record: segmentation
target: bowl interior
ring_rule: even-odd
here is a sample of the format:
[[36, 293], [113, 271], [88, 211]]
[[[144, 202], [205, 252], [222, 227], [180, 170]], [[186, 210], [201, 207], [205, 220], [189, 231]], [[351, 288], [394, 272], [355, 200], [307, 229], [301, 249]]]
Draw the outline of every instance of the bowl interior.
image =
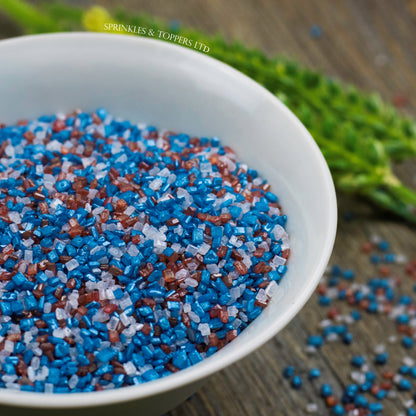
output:
[[[34, 36], [0, 42], [0, 122], [12, 123], [21, 118], [29, 118], [52, 113], [70, 111], [77, 107], [89, 112], [103, 106], [113, 115], [171, 130], [202, 136], [218, 136], [225, 144], [230, 145], [249, 166], [258, 170], [271, 184], [287, 215], [291, 242], [291, 254], [289, 271], [281, 284], [281, 292], [255, 322], [226, 348], [198, 365], [161, 380], [134, 387], [110, 391], [100, 397], [100, 403], [112, 402], [151, 395], [206, 376], [241, 358], [276, 334], [299, 310], [310, 296], [326, 266], [333, 244], [336, 227], [336, 203], [333, 185], [327, 166], [313, 139], [292, 113], [274, 97], [253, 81], [229, 67], [206, 56], [172, 44], [137, 37], [78, 33]], [[94, 393], [71, 395], [41, 395], [0, 391], [0, 402], [15, 403], [21, 395], [26, 395], [25, 404], [33, 406], [78, 406], [94, 404]]]

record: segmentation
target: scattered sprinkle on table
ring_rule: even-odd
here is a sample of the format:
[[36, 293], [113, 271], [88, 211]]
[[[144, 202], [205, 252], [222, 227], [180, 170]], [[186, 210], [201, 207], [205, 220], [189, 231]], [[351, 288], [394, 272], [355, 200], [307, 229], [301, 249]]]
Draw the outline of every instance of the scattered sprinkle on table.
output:
[[0, 387], [30, 391], [54, 393], [94, 391], [139, 384], [166, 376], [197, 363], [213, 354], [235, 338], [258, 316], [279, 288], [279, 282], [287, 270], [286, 262], [290, 253], [285, 216], [269, 184], [253, 169], [238, 161], [234, 152], [215, 138], [199, 138], [167, 131], [159, 133], [156, 128], [113, 118], [102, 108], [91, 114], [76, 111], [68, 115], [44, 116], [32, 121], [22, 120], [13, 126], [0, 125]]
[[[416, 260], [409, 260], [402, 254], [394, 253], [389, 242], [374, 235], [361, 245], [361, 250], [373, 267], [373, 276], [365, 283], [356, 283], [355, 272], [350, 268], [344, 269], [337, 265], [329, 266], [317, 289], [318, 303], [326, 315], [315, 332], [309, 335], [305, 342], [305, 351], [309, 354], [310, 362], [302, 369], [288, 364], [283, 370], [283, 378], [287, 379], [293, 389], [298, 389], [301, 395], [303, 382], [312, 383], [324, 404], [321, 409], [319, 400], [305, 402], [305, 412], [309, 414], [323, 414], [322, 409], [326, 407], [329, 415], [342, 416], [368, 416], [383, 415], [385, 410], [384, 400], [396, 400], [403, 409], [399, 416], [416, 416], [416, 391], [414, 381], [416, 377], [416, 359], [414, 353], [414, 342], [416, 338], [416, 297], [402, 288], [403, 279], [416, 280]], [[345, 350], [345, 358], [351, 367], [348, 380], [335, 370], [342, 386], [341, 394], [327, 382], [325, 371], [316, 367], [308, 368], [314, 361], [314, 355], [320, 348], [321, 356], [325, 356], [326, 349], [331, 347], [331, 343], [338, 342], [344, 343], [348, 349], [354, 342], [353, 331], [356, 324], [362, 320], [366, 320], [366, 324], [371, 331], [371, 320], [373, 315], [384, 315], [394, 323], [395, 333], [385, 333], [385, 342], [375, 345], [371, 354], [357, 353], [357, 346], [354, 344], [354, 354]], [[401, 356], [401, 363], [399, 367], [391, 365], [389, 361], [389, 351]]]

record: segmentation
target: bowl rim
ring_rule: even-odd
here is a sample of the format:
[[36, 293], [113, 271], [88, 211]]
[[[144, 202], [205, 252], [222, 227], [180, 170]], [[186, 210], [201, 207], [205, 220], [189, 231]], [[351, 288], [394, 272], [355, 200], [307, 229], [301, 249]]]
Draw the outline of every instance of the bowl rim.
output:
[[120, 36], [120, 34], [77, 32], [58, 32], [58, 33], [21, 36], [0, 41], [0, 55], [2, 47], [17, 45], [32, 44], [50, 40], [57, 40], [72, 39], [76, 41], [99, 41], [110, 40], [127, 43], [131, 42], [133, 46], [150, 45], [161, 50], [173, 50], [216, 71], [221, 72], [233, 77], [247, 88], [255, 89], [275, 110], [283, 113], [295, 127], [305, 142], [312, 156], [316, 158], [321, 169], [320, 176], [327, 193], [328, 215], [327, 219], [328, 231], [322, 250], [322, 254], [316, 265], [314, 273], [310, 274], [304, 289], [294, 301], [280, 320], [270, 323], [267, 331], [264, 330], [249, 343], [240, 345], [236, 350], [230, 343], [225, 349], [206, 360], [176, 373], [163, 378], [138, 385], [96, 392], [74, 393], [42, 393], [14, 391], [5, 388], [0, 390], [0, 404], [20, 407], [47, 408], [53, 409], [90, 407], [121, 403], [145, 398], [170, 391], [200, 381], [232, 364], [246, 356], [274, 337], [300, 310], [311, 296], [325, 270], [331, 254], [335, 239], [337, 224], [337, 205], [335, 189], [330, 171], [322, 154], [313, 138], [296, 116], [277, 98], [262, 86], [244, 74], [228, 65], [210, 56], [176, 44], [160, 40], [135, 36]]

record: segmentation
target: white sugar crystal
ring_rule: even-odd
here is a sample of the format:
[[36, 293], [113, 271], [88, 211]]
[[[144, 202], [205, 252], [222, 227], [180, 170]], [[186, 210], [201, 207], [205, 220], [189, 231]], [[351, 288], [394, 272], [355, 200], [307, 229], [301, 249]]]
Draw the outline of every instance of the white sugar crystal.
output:
[[104, 341], [101, 343], [101, 347], [99, 348], [103, 349], [108, 348], [111, 346], [111, 343], [108, 341]]
[[[7, 389], [19, 391], [20, 389], [20, 385], [16, 383], [10, 382], [6, 382], [8, 381], [4, 379], [7, 378], [7, 379], [11, 376], [3, 376], [3, 381], [4, 381], [7, 383], [5, 384]], [[13, 377], [13, 381], [18, 377], [15, 377], [17, 376]]]
[[184, 303], [183, 308], [183, 312], [185, 313], [189, 313], [191, 310], [191, 305], [188, 303]]
[[44, 388], [44, 392], [47, 393], [53, 393], [53, 391], [54, 385], [50, 383], [45, 383]]
[[375, 354], [381, 354], [385, 352], [386, 348], [384, 344], [379, 344], [375, 346], [374, 351]]
[[72, 332], [70, 328], [66, 327], [62, 329], [62, 330], [64, 337], [67, 336], [67, 337], [71, 335]]
[[96, 322], [101, 322], [103, 323], [108, 321], [109, 319], [109, 315], [103, 312], [103, 310], [99, 310], [93, 317], [93, 321]]
[[32, 263], [33, 259], [33, 251], [31, 250], [25, 250], [24, 256], [24, 260], [29, 263]]
[[203, 175], [204, 176], [210, 174], [212, 171], [212, 166], [210, 162], [200, 162], [200, 163], [199, 167], [201, 172]]
[[120, 304], [119, 304], [122, 309], [125, 309], [131, 305], [132, 305], [132, 302], [129, 296], [127, 294], [120, 302]]
[[359, 371], [352, 371], [350, 374], [351, 380], [355, 382], [355, 383], [362, 384], [366, 381], [366, 377], [365, 374]]
[[180, 236], [184, 235], [183, 234], [183, 229], [182, 225], [179, 224], [174, 230], [174, 233], [178, 234]]
[[268, 211], [269, 216], [276, 215], [276, 216], [280, 216], [280, 209], [276, 207], [270, 207], [269, 212]]
[[58, 207], [59, 206], [63, 204], [63, 202], [59, 199], [55, 198], [50, 204], [50, 207], [53, 212], [55, 212], [55, 211]]
[[193, 256], [198, 253], [198, 247], [195, 246], [191, 244], [188, 244], [187, 248], [186, 246], [186, 251], [192, 254]]
[[131, 376], [137, 373], [135, 372], [137, 371], [135, 365], [130, 361], [124, 364], [123, 365], [125, 371], [128, 376]]
[[240, 296], [240, 289], [237, 287], [232, 287], [229, 292], [231, 297], [232, 297], [233, 300], [235, 300], [239, 298]]
[[7, 383], [12, 383], [17, 380], [17, 375], [4, 375], [1, 379]]
[[240, 248], [243, 244], [243, 242], [236, 237], [238, 236], [232, 235], [229, 240], [229, 243], [233, 245], [238, 248], [239, 246]]
[[402, 264], [400, 265], [407, 263], [408, 261], [408, 257], [406, 255], [402, 254], [397, 254], [396, 257], [396, 263], [398, 264]]
[[261, 248], [265, 250], [265, 252], [271, 251], [269, 249], [269, 245], [264, 241], [258, 245], [258, 248]]
[[404, 365], [411, 367], [413, 367], [415, 364], [415, 360], [412, 358], [408, 356], [405, 356], [402, 361]]
[[174, 252], [178, 253], [181, 248], [181, 245], [179, 243], [175, 243], [171, 245], [171, 247]]
[[107, 256], [104, 256], [100, 258], [99, 257], [98, 262], [101, 264], [106, 264], [110, 261], [109, 260]]
[[259, 289], [259, 290], [256, 296], [256, 300], [260, 302], [264, 302], [268, 300], [268, 297], [264, 289]]
[[[88, 192], [88, 197], [91, 201], [92, 200], [97, 196], [95, 195], [99, 192], [98, 191], [97, 189], [89, 189]], [[92, 207], [89, 211], [90, 212], [92, 211]]]
[[199, 323], [200, 322], [200, 318], [195, 312], [191, 311], [188, 314], [189, 318], [193, 321], [197, 323]]
[[17, 224], [13, 223], [12, 222], [9, 226], [10, 231], [15, 234], [18, 233], [19, 229]]
[[155, 191], [161, 189], [159, 188], [163, 185], [163, 181], [159, 178], [155, 178], [151, 183], [150, 181], [149, 188]]
[[62, 144], [60, 142], [56, 140], [52, 140], [46, 145], [46, 149], [53, 152], [56, 152], [61, 150]]
[[123, 312], [124, 313], [120, 314], [120, 319], [122, 323], [126, 326], [129, 324], [130, 324], [130, 320], [128, 316]]
[[46, 380], [49, 374], [49, 368], [47, 366], [43, 366], [39, 371], [37, 376], [37, 380], [42, 381]]
[[74, 293], [74, 292], [70, 294], [68, 298], [68, 301], [71, 307], [75, 309], [79, 306], [78, 301], [78, 293]]
[[123, 254], [119, 248], [115, 247], [110, 247], [108, 251], [110, 255], [116, 258], [120, 258], [122, 255]]
[[397, 396], [397, 391], [393, 390], [389, 390], [387, 394], [387, 398], [391, 399], [395, 399]]
[[57, 277], [59, 278], [62, 283], [66, 283], [68, 279], [67, 276], [67, 274], [61, 271], [58, 271], [57, 273]]
[[[337, 288], [328, 288], [326, 294], [329, 298], [334, 299], [337, 297], [339, 292]], [[339, 320], [340, 316], [340, 315], [338, 315], [337, 317]]]
[[8, 145], [5, 149], [5, 154], [9, 157], [11, 158], [15, 156], [15, 150], [13, 146], [12, 145]]
[[[27, 344], [31, 342], [33, 338], [33, 335], [29, 332], [25, 332], [23, 338], [24, 343]], [[0, 341], [1, 343], [1, 339]]]
[[184, 201], [182, 205], [185, 209], [189, 207], [193, 202], [193, 198], [186, 189], [182, 188], [177, 188], [177, 197], [179, 198], [183, 197], [184, 199]]
[[144, 325], [141, 323], [137, 323], [136, 322], [135, 327], [136, 332], [141, 331]]
[[99, 207], [98, 207], [92, 210], [92, 214], [95, 216], [100, 215], [105, 209], [105, 208], [101, 206]]
[[[62, 164], [62, 170], [66, 173], [67, 173], [69, 168], [72, 164], [72, 163], [68, 161], [64, 161]], [[71, 142], [66, 142], [65, 145], [67, 147], [68, 147], [67, 143], [70, 145], [72, 145], [72, 143]]]
[[12, 333], [21, 333], [21, 330], [19, 325], [17, 324], [12, 324], [9, 330], [10, 335]]
[[120, 152], [122, 150], [122, 146], [120, 142], [116, 141], [117, 142], [114, 142], [112, 146], [111, 151], [112, 154], [116, 154]]
[[125, 209], [124, 214], [129, 215], [129, 216], [135, 212], [135, 207], [133, 206], [129, 206]]
[[[111, 300], [117, 298], [114, 295], [113, 289], [112, 288], [105, 290], [105, 299], [107, 299]], [[115, 287], [114, 290], [116, 289]]]
[[177, 280], [186, 279], [189, 277], [189, 271], [186, 269], [179, 269], [175, 276]]
[[306, 406], [306, 412], [309, 413], [316, 413], [318, 410], [318, 405], [315, 403], [308, 403]]
[[254, 252], [256, 250], [256, 246], [253, 241], [249, 241], [245, 243], [247, 248], [247, 251], [250, 253]]
[[228, 311], [229, 316], [233, 317], [237, 316], [238, 312], [238, 308], [232, 305], [227, 308], [227, 313]]
[[160, 254], [166, 249], [167, 245], [165, 241], [157, 240], [155, 240], [154, 243], [154, 250], [155, 254]]
[[14, 223], [16, 224], [20, 224], [21, 222], [21, 217], [19, 212], [15, 211], [10, 211], [8, 215], [10, 220]]
[[276, 295], [281, 289], [278, 284], [274, 281], [270, 281], [270, 282], [266, 288], [265, 290], [266, 296], [271, 297], [276, 296]]
[[285, 250], [290, 248], [289, 241], [289, 239], [287, 235], [281, 238], [282, 242], [281, 246], [282, 250]]
[[4, 346], [4, 350], [7, 351], [11, 353], [13, 353], [14, 349], [14, 343], [12, 341], [8, 340], [6, 340]]
[[240, 319], [236, 318], [232, 323], [232, 324], [234, 328], [235, 329], [239, 328], [239, 327], [242, 323], [242, 321]]
[[287, 235], [286, 231], [281, 225], [277, 224], [276, 224], [272, 231], [276, 240], [278, 240], [282, 238], [282, 237]]
[[210, 334], [211, 332], [209, 325], [210, 324], [204, 323], [200, 323], [198, 326], [198, 330], [199, 330], [202, 336], [206, 336]]
[[219, 273], [220, 270], [218, 265], [216, 264], [208, 264], [207, 266], [206, 264], [206, 269], [212, 274]]
[[374, 234], [370, 236], [370, 242], [374, 244], [379, 244], [381, 241], [382, 240], [380, 236], [375, 234]]
[[239, 318], [244, 322], [248, 322], [248, 318], [246, 314], [245, 313], [240, 311], [239, 314]]
[[33, 349], [33, 354], [37, 355], [39, 358], [42, 354], [43, 356], [43, 351], [38, 347], [37, 347]]
[[305, 347], [304, 351], [308, 354], [315, 354], [317, 351], [316, 347], [309, 345]]
[[223, 268], [227, 262], [224, 258], [223, 260], [222, 260], [218, 263], [218, 267], [221, 268]]
[[210, 245], [204, 242], [205, 243], [202, 243], [198, 250], [198, 252], [202, 255], [208, 254], [207, 253], [210, 249], [211, 248]]
[[326, 341], [329, 342], [334, 342], [338, 340], [339, 338], [339, 336], [335, 333], [331, 333], [326, 337]]
[[168, 178], [167, 183], [170, 184], [174, 183], [176, 180], [176, 175], [172, 173], [171, 173]]
[[57, 320], [59, 320], [66, 319], [67, 315], [64, 309], [58, 308], [57, 308], [55, 312]]
[[68, 381], [68, 386], [70, 389], [74, 389], [78, 383], [79, 379], [79, 377], [75, 374], [73, 375], [72, 375]]
[[123, 334], [128, 338], [132, 338], [136, 333], [137, 332], [134, 326], [132, 325], [131, 325], [123, 331]]
[[394, 383], [397, 384], [401, 381], [403, 377], [399, 374], [395, 374], [392, 380], [393, 380]]
[[79, 267], [79, 263], [76, 259], [72, 259], [65, 264], [65, 265], [68, 270], [71, 271]]
[[154, 166], [153, 168], [148, 171], [148, 174], [152, 176], [155, 176], [159, 173], [160, 169], [158, 166]]
[[286, 263], [286, 259], [277, 255], [276, 256], [275, 255], [270, 263], [270, 265], [276, 268], [277, 267]]
[[187, 267], [190, 272], [196, 271], [198, 269], [199, 265], [199, 263], [194, 259], [193, 259], [188, 263]]
[[94, 157], [86, 157], [82, 158], [82, 163], [84, 168], [88, 167], [89, 166], [96, 160]]
[[43, 166], [41, 164], [37, 164], [36, 167], [36, 174], [40, 176], [43, 175]]
[[199, 285], [198, 281], [192, 278], [186, 278], [184, 283], [188, 286], [193, 287], [197, 287]]
[[[153, 369], [153, 366], [151, 364], [147, 364], [141, 367], [139, 367], [140, 373], [142, 374], [147, 371]], [[152, 345], [149, 345], [149, 349], [151, 346]]]
[[115, 331], [117, 327], [120, 320], [114, 316], [113, 315], [107, 325], [108, 330]]

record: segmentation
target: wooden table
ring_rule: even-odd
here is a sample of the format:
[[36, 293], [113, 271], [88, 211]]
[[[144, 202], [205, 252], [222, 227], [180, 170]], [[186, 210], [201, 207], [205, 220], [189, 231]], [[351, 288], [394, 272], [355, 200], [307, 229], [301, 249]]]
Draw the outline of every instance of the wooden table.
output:
[[[204, 30], [210, 33], [222, 33], [229, 39], [236, 38], [248, 45], [258, 47], [270, 54], [285, 53], [312, 68], [316, 68], [366, 89], [379, 91], [385, 99], [406, 103], [404, 110], [415, 116], [416, 102], [416, 0], [336, 0], [305, 1], [299, 0], [193, 0], [189, 2], [158, 0], [119, 0], [117, 4], [138, 11], [144, 11], [168, 20], [180, 20], [182, 24]], [[319, 386], [323, 381], [331, 383], [338, 396], [346, 384], [351, 383], [349, 360], [355, 354], [364, 354], [371, 358], [375, 345], [386, 342], [390, 356], [387, 368], [396, 369], [405, 355], [416, 358], [414, 351], [405, 352], [399, 345], [388, 345], [385, 336], [396, 333], [392, 321], [385, 317], [364, 314], [363, 320], [352, 327], [354, 342], [350, 347], [338, 342], [327, 344], [316, 354], [308, 355], [305, 351], [307, 335], [318, 332], [318, 323], [326, 317], [327, 308], [319, 307], [315, 294], [303, 310], [278, 336], [247, 358], [216, 375], [197, 393], [187, 401], [169, 413], [169, 416], [256, 416], [299, 415], [306, 414], [305, 405], [315, 401], [319, 407], [318, 415], [330, 415], [319, 395]], [[339, 195], [340, 219], [336, 243], [331, 262], [356, 269], [358, 282], [363, 282], [374, 274], [374, 268], [360, 252], [360, 245], [372, 235], [377, 235], [390, 241], [395, 251], [412, 257], [416, 252], [416, 232], [403, 223], [374, 211], [367, 206]], [[301, 390], [293, 390], [282, 376], [282, 369], [288, 365], [294, 365], [305, 381]], [[402, 400], [412, 397], [402, 393], [399, 399], [385, 401], [384, 415], [395, 415], [403, 410]], [[397, 168], [399, 176], [413, 186], [416, 170], [411, 162]], [[321, 369], [322, 377], [313, 383], [306, 380], [308, 371], [314, 365]], [[16, 28], [3, 19], [0, 23], [0, 33], [16, 34]], [[322, 37], [311, 37], [310, 30], [315, 24], [322, 29]], [[403, 293], [412, 291], [412, 283], [404, 278]], [[354, 221], [346, 222], [342, 218], [348, 212], [354, 212]], [[95, 2], [110, 7], [115, 3], [110, 0], [102, 0]], [[78, 4], [87, 3], [79, 0]]]

